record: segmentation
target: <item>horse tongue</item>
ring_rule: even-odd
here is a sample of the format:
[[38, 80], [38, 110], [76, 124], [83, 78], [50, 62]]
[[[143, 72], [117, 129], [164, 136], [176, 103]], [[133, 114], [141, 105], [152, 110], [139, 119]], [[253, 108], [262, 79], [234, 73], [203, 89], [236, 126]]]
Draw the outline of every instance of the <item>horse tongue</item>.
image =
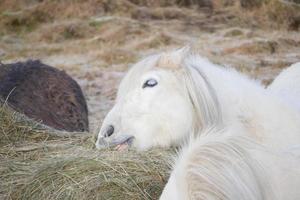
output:
[[115, 147], [115, 150], [120, 151], [126, 151], [124, 150], [128, 149], [129, 146], [127, 142], [123, 142], [125, 143], [120, 144]]

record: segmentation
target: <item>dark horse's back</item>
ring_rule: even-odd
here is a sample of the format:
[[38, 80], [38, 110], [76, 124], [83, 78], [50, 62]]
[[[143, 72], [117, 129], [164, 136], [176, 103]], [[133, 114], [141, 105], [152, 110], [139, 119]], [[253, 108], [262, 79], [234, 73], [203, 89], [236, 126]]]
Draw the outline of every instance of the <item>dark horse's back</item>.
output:
[[42, 123], [59, 130], [74, 131], [88, 131], [89, 127], [88, 120], [88, 111], [86, 102], [80, 86], [68, 75], [65, 72], [44, 64], [37, 60], [33, 61], [29, 60], [30, 61], [1, 65], [0, 68], [0, 95], [2, 99], [7, 101], [9, 105], [17, 111], [23, 113], [27, 116], [36, 120], [42, 121]]

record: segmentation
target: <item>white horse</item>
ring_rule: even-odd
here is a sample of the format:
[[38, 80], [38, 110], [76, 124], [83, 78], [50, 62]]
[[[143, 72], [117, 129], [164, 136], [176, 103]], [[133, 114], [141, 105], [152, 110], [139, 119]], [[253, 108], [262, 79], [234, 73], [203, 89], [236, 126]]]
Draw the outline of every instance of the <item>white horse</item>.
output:
[[299, 62], [292, 65], [288, 68], [282, 71], [276, 78], [268, 88], [268, 90], [275, 94], [284, 100], [290, 105], [296, 109], [300, 112], [300, 62]]
[[251, 139], [238, 136], [230, 136], [235, 129], [230, 128], [227, 130], [211, 130], [201, 133], [200, 137], [190, 141], [189, 145], [184, 148], [180, 154], [166, 186], [163, 191], [160, 200], [260, 200], [293, 200], [300, 199], [300, 145], [285, 151], [277, 151], [256, 143]]
[[[214, 64], [207, 60], [193, 53], [187, 48], [150, 56], [133, 66], [121, 82], [115, 105], [107, 115], [100, 130], [96, 144], [97, 148], [103, 148], [109, 146], [115, 146], [119, 149], [126, 148], [129, 144], [139, 149], [145, 149], [155, 146], [167, 147], [173, 145], [179, 145], [193, 134], [201, 132], [200, 130], [210, 126], [212, 122], [220, 121], [226, 126], [234, 126], [237, 133], [251, 137], [256, 141], [275, 148], [284, 148], [288, 145], [297, 144], [300, 140], [300, 116], [298, 112], [279, 96], [280, 84], [271, 86], [269, 90], [264, 89], [259, 83], [230, 68], [225, 68]], [[296, 75], [297, 82], [300, 83], [300, 78]], [[294, 82], [291, 77], [290, 83]], [[299, 97], [298, 92], [295, 96]]]

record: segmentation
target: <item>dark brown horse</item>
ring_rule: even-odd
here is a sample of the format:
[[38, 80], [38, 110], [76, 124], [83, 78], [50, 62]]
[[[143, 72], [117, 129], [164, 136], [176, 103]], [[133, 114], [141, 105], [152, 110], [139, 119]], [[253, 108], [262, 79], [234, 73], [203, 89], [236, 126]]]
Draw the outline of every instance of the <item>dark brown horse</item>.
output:
[[17, 111], [23, 113], [29, 117], [42, 122], [44, 124], [59, 130], [74, 131], [88, 131], [89, 127], [88, 120], [88, 111], [86, 101], [79, 85], [68, 75], [65, 72], [44, 64], [37, 60], [34, 61], [30, 60], [28, 61], [9, 64], [0, 64], [0, 97], [4, 100], [6, 100], [9, 105]]

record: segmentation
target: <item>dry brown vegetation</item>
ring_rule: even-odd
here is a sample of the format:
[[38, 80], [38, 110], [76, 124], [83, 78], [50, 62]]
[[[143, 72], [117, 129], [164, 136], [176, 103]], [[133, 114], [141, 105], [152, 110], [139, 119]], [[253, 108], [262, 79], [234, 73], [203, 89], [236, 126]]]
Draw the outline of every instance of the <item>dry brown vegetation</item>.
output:
[[45, 0], [41, 1], [35, 0], [3, 0], [0, 6], [1, 18], [0, 23], [3, 31], [19, 32], [20, 31], [31, 31], [35, 29], [40, 25], [45, 23], [75, 18], [78, 19], [85, 19], [90, 17], [111, 14], [136, 18], [159, 19], [180, 19], [188, 17], [183, 8], [194, 8], [194, 10], [207, 9], [209, 13], [217, 12], [222, 9], [226, 9], [231, 11], [232, 15], [247, 24], [255, 24], [264, 28], [285, 28], [295, 30], [299, 30], [299, 12], [300, 6], [295, 2], [284, 0], [221, 0], [166, 0], [162, 1], [154, 0], [113, 0], [109, 1], [105, 0], [73, 0], [55, 1]]
[[8, 145], [14, 145], [22, 141], [33, 139], [31, 140], [41, 141], [45, 139], [49, 136], [42, 131], [42, 129], [38, 129], [39, 124], [38, 123], [28, 119], [26, 117], [19, 114], [15, 112], [11, 109], [6, 106], [7, 105], [2, 105], [0, 109], [1, 119], [0, 117], [1, 129], [0, 136], [1, 134], [0, 147], [2, 147]]
[[8, 108], [5, 105], [0, 108], [0, 116], [1, 128], [0, 135], [1, 139], [0, 148], [0, 199], [125, 199], [157, 199], [162, 190], [164, 184], [166, 183], [169, 171], [169, 163], [171, 151], [161, 150], [158, 149], [149, 151], [145, 153], [132, 151], [120, 153], [112, 150], [96, 151], [93, 146], [94, 138], [90, 136], [57, 136], [58, 132], [32, 121]]
[[59, 132], [48, 128], [21, 116], [5, 106], [0, 108], [0, 199], [157, 199], [167, 179], [169, 168], [167, 162], [173, 151], [153, 150], [141, 153], [130, 151], [122, 154], [111, 150], [99, 151], [95, 150], [93, 144], [102, 119], [112, 105], [119, 81], [131, 65], [146, 55], [167, 49], [177, 48], [187, 44], [193, 45], [201, 54], [222, 65], [229, 65], [267, 84], [285, 67], [300, 60], [300, 5], [298, 0], [128, 0], [1, 0], [0, 5], [0, 61], [6, 63], [28, 59], [40, 59], [45, 63], [65, 70], [76, 79], [84, 91], [89, 107], [91, 133], [86, 136]]

